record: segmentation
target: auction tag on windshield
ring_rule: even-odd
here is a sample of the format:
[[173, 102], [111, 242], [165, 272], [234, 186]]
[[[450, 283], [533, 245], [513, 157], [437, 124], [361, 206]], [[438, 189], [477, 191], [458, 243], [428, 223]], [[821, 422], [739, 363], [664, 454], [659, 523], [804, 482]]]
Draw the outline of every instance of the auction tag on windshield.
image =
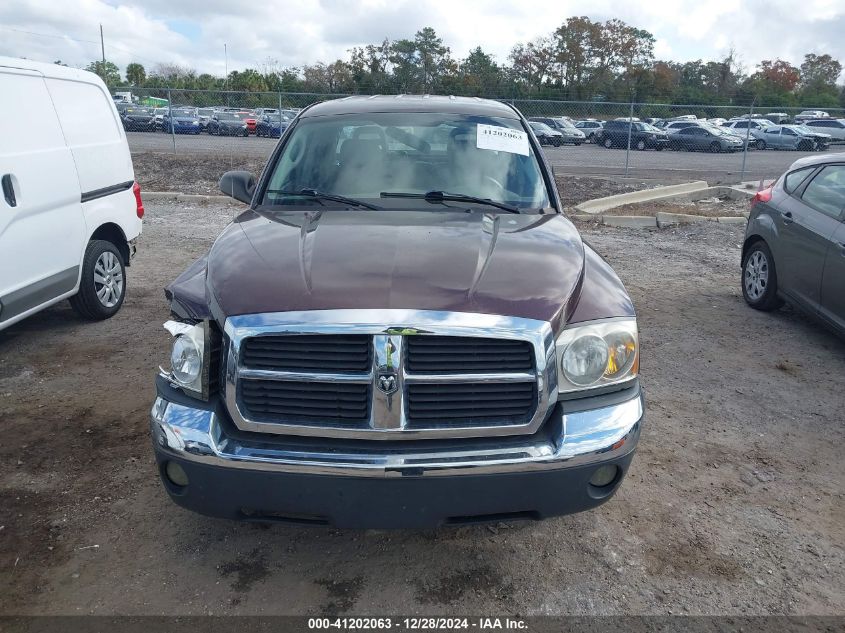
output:
[[477, 148], [519, 154], [529, 156], [529, 145], [527, 133], [521, 131], [504, 127], [484, 124], [477, 124]]

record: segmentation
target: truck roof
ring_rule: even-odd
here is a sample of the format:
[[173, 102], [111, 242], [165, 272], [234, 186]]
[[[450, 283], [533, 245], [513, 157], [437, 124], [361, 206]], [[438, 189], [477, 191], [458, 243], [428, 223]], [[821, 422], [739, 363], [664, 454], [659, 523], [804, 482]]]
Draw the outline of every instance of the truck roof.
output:
[[519, 115], [515, 109], [508, 105], [498, 101], [473, 97], [430, 95], [413, 95], [401, 94], [394, 95], [353, 96], [321, 102], [308, 108], [301, 114], [302, 118], [346, 114], [404, 112], [436, 112], [500, 117], [503, 118], [518, 119]]

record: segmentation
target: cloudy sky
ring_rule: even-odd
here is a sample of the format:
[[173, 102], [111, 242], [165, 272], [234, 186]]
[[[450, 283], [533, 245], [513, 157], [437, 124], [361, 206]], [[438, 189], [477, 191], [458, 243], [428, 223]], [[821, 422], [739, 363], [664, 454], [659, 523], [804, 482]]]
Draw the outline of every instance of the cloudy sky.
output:
[[224, 42], [228, 49], [229, 70], [260, 66], [270, 57], [286, 67], [345, 57], [348, 48], [387, 39], [409, 38], [421, 27], [432, 25], [459, 59], [478, 44], [504, 63], [513, 44], [550, 33], [570, 15], [587, 15], [596, 21], [615, 17], [653, 33], [657, 39], [656, 57], [681, 61], [718, 58], [733, 45], [750, 71], [759, 60], [782, 57], [798, 65], [806, 52], [829, 53], [845, 63], [845, 5], [843, 0], [632, 0], [266, 0], [251, 2], [229, 0], [1, 0], [0, 5], [0, 54], [50, 62], [60, 59], [71, 66], [82, 66], [100, 57], [99, 24], [104, 26], [107, 58], [122, 67], [134, 60], [149, 68], [160, 62], [172, 62], [221, 76], [224, 72]]

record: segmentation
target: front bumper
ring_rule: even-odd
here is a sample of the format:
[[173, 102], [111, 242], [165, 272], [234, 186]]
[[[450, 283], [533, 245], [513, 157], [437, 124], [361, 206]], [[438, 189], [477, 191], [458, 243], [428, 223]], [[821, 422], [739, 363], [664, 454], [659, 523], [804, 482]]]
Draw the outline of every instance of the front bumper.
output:
[[[401, 446], [363, 440], [342, 442], [260, 435], [236, 431], [220, 402], [202, 403], [187, 398], [160, 380], [150, 419], [153, 444], [163, 484], [176, 504], [206, 515], [242, 520], [285, 521], [359, 528], [425, 528], [446, 524], [521, 518], [538, 519], [590, 509], [608, 500], [617, 490], [632, 459], [644, 417], [644, 401], [639, 386], [621, 394], [597, 398], [599, 406], [579, 411], [575, 403], [556, 406], [541, 430], [529, 437], [491, 438], [483, 442], [400, 441]], [[617, 465], [617, 478], [610, 484], [599, 489], [588, 482], [602, 465]], [[177, 462], [188, 476], [188, 486], [176, 487], [164, 473], [168, 462]]]

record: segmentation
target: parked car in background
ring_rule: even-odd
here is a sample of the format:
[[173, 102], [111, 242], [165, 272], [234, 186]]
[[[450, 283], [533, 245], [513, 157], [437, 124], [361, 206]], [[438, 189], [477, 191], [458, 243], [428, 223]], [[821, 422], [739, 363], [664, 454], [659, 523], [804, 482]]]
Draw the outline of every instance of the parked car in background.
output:
[[772, 112], [764, 115], [764, 118], [771, 121], [775, 124], [786, 124], [790, 122], [790, 117], [788, 113], [782, 112]]
[[766, 119], [746, 118], [733, 119], [725, 123], [722, 127], [745, 141], [746, 137], [748, 138], [749, 146], [753, 146], [759, 149], [765, 149], [766, 145], [764, 130], [775, 125], [774, 123]]
[[275, 108], [255, 108], [253, 111], [254, 115], [259, 118], [265, 115], [275, 114], [279, 114], [279, 109]]
[[739, 151], [743, 149], [744, 143], [742, 139], [717, 126], [702, 126], [695, 125], [677, 130], [669, 135], [669, 147], [674, 150], [699, 151], [708, 151], [714, 153]]
[[819, 110], [805, 110], [800, 113], [794, 117], [795, 123], [802, 123], [800, 122], [816, 119], [828, 118], [830, 116], [828, 112], [823, 111]]
[[245, 121], [246, 115], [238, 112], [217, 112], [210, 119], [206, 129], [210, 135], [248, 136], [249, 132]]
[[845, 338], [845, 153], [798, 159], [770, 188], [759, 192], [754, 196], [742, 252], [742, 292], [747, 303], [755, 309], [768, 311], [778, 309], [785, 300], [821, 320]]
[[164, 115], [168, 112], [168, 108], [153, 108], [153, 119], [156, 130], [163, 130], [163, 123]]
[[[57, 65], [0, 56], [0, 190], [0, 330], [68, 297], [75, 312], [86, 318], [99, 320], [111, 317], [121, 308], [126, 292], [126, 268], [134, 254], [144, 212], [125, 133], [113, 101], [103, 81], [93, 73]], [[37, 122], [37, 130], [21, 124], [22, 120]]]
[[200, 125], [201, 131], [205, 131], [209, 120], [213, 116], [214, 112], [214, 108], [197, 108], [197, 115]]
[[819, 150], [826, 150], [834, 139], [829, 133], [823, 132], [816, 128], [810, 128], [803, 124], [795, 124], [793, 127], [799, 130], [806, 135], [810, 136], [814, 141], [815, 145], [814, 149]]
[[582, 132], [585, 136], [585, 141], [589, 143], [595, 143], [595, 135], [598, 130], [602, 129], [603, 125], [603, 122], [595, 120], [583, 120], [575, 123], [574, 127]]
[[725, 124], [727, 120], [723, 118], [719, 117], [713, 117], [715, 118], [710, 118], [706, 119], [706, 122], [712, 125], [721, 126]]
[[184, 134], [199, 134], [202, 130], [196, 108], [183, 108], [173, 108], [165, 113], [162, 123], [164, 131], [169, 133]]
[[672, 133], [688, 127], [701, 127], [704, 123], [697, 120], [689, 119], [685, 119], [681, 120], [670, 121], [665, 124], [662, 129], [667, 133]]
[[646, 123], [638, 121], [630, 122], [624, 119], [606, 122], [602, 129], [595, 134], [596, 142], [608, 149], [613, 148], [627, 148], [630, 135], [630, 148], [638, 150], [654, 149], [659, 151], [667, 147], [669, 139], [667, 133]]
[[576, 127], [568, 117], [530, 117], [529, 121], [544, 123], [561, 134], [562, 138], [562, 143], [571, 143], [575, 145], [580, 145], [586, 141], [586, 136], [584, 132]]
[[155, 131], [156, 127], [153, 115], [152, 109], [143, 106], [125, 105], [126, 106], [119, 110], [123, 127], [127, 131]]
[[819, 136], [821, 134], [808, 129], [804, 129], [799, 125], [768, 126], [763, 132], [763, 144], [761, 148], [782, 149], [806, 151], [812, 151], [818, 148], [820, 143], [825, 147], [824, 136], [829, 140], [829, 135]]
[[277, 113], [265, 114], [260, 117], [256, 126], [256, 136], [260, 137], [279, 138], [293, 119], [284, 113], [276, 112]]
[[244, 115], [243, 119], [247, 127], [248, 134], [255, 134], [259, 118], [256, 114], [251, 111], [240, 111]]
[[489, 521], [537, 519], [592, 509], [609, 500], [625, 479], [644, 423], [644, 403], [639, 381], [639, 343], [634, 306], [612, 267], [584, 241], [565, 214], [551, 171], [525, 119], [509, 104], [477, 98], [405, 95], [350, 98], [320, 102], [303, 111], [257, 180], [247, 172], [227, 172], [220, 181], [221, 191], [247, 205], [204, 255], [165, 289], [173, 319], [165, 326], [174, 337], [170, 366], [158, 375], [150, 427], [160, 483], [175, 503], [195, 512], [232, 519], [332, 525], [343, 528], [424, 528]]
[[548, 145], [558, 147], [563, 144], [563, 134], [544, 123], [536, 121], [529, 120], [529, 125], [537, 138], [537, 139], [541, 145]]
[[841, 141], [845, 140], [845, 118], [829, 118], [825, 119], [811, 120], [804, 122], [802, 126], [814, 131], [827, 134], [831, 136], [832, 140]]

